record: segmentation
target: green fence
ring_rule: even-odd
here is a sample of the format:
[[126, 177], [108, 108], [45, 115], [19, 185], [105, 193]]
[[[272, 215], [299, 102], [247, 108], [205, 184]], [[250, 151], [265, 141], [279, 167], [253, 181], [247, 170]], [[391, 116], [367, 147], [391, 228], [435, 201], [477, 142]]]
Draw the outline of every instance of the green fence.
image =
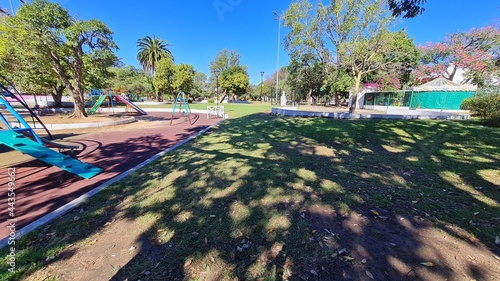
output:
[[383, 106], [395, 106], [408, 107], [411, 109], [436, 109], [459, 110], [460, 106], [464, 99], [474, 96], [475, 92], [473, 91], [427, 91], [423, 92], [417, 91], [397, 91], [393, 92], [373, 92], [365, 94], [364, 105]]

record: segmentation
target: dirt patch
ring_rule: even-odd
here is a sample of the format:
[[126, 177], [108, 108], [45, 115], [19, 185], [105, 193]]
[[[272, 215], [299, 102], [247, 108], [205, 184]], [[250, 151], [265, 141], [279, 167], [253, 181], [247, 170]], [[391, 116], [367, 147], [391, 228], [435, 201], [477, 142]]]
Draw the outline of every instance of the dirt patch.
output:
[[332, 276], [338, 276], [345, 280], [496, 280], [500, 273], [500, 261], [498, 257], [492, 254], [491, 250], [479, 243], [468, 243], [434, 227], [431, 221], [418, 216], [406, 217], [390, 214], [383, 210], [360, 210], [360, 212], [347, 215], [341, 215], [330, 209], [320, 206], [312, 206], [305, 214], [305, 219], [310, 223], [312, 228], [318, 230], [311, 240], [331, 253], [328, 259], [319, 259], [316, 265], [303, 265], [303, 271], [313, 270], [318, 274], [319, 280], [325, 280]]
[[[497, 280], [496, 276], [500, 276], [500, 260], [491, 254], [491, 250], [478, 243], [467, 243], [434, 227], [431, 221], [417, 216], [407, 217], [388, 214], [383, 210], [363, 210], [347, 215], [338, 213], [332, 209], [316, 204], [306, 210], [300, 216], [308, 225], [311, 236], [302, 244], [310, 254], [302, 259], [298, 259], [291, 270], [291, 265], [284, 262], [282, 277], [287, 280], [472, 280]], [[143, 238], [143, 233], [154, 225], [154, 220], [147, 221], [138, 219], [132, 221], [118, 215], [111, 221], [106, 223], [102, 230], [77, 245], [70, 245], [56, 257], [50, 257], [46, 267], [32, 274], [27, 280], [45, 280], [50, 277], [60, 280], [129, 280], [122, 270], [134, 259], [142, 259], [148, 266], [140, 273], [146, 280], [158, 280], [148, 278], [149, 274], [165, 262], [164, 250], [161, 246], [152, 244]], [[265, 252], [258, 258], [268, 255], [270, 260], [276, 259], [281, 250], [281, 245], [275, 254]], [[217, 274], [214, 258], [205, 262], [212, 265], [212, 275]], [[219, 280], [206, 276], [210, 271], [199, 273], [203, 280]], [[181, 280], [174, 278], [167, 278], [163, 280]], [[191, 258], [184, 265], [191, 265]]]
[[138, 242], [142, 233], [152, 226], [147, 224], [143, 221], [131, 220], [123, 218], [116, 218], [104, 224], [102, 230], [86, 239], [78, 245], [71, 244], [56, 257], [47, 257], [47, 266], [41, 270], [36, 272], [25, 280], [47, 280], [47, 278], [57, 278], [60, 280], [109, 280], [123, 267], [139, 253], [143, 250], [143, 246]]

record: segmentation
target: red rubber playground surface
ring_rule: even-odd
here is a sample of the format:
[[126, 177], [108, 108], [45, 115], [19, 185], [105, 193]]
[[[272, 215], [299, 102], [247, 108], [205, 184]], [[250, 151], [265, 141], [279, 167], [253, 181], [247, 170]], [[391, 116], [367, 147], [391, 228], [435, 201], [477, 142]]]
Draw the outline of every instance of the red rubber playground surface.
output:
[[[71, 144], [78, 144], [80, 148], [77, 158], [83, 162], [95, 165], [105, 171], [90, 179], [84, 179], [55, 167], [49, 166], [43, 162], [34, 159], [8, 166], [4, 164], [8, 154], [0, 152], [1, 161], [0, 168], [0, 240], [9, 236], [10, 232], [8, 226], [14, 224], [17, 231], [106, 182], [133, 168], [152, 157], [207, 129], [222, 119], [207, 119], [205, 114], [191, 114], [191, 123], [185, 117], [174, 119], [170, 126], [171, 113], [150, 113], [145, 116], [137, 116], [138, 122], [130, 124], [93, 129], [88, 133], [74, 135], [64, 139]], [[8, 191], [9, 182], [8, 169], [15, 168], [15, 206], [13, 220], [9, 213], [8, 198], [12, 198]], [[51, 132], [57, 135], [59, 131]]]

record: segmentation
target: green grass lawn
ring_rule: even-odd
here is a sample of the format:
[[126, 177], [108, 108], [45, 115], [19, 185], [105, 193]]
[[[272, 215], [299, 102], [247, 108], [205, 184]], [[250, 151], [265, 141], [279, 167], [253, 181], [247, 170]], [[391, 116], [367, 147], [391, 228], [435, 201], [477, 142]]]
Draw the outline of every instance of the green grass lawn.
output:
[[118, 273], [133, 280], [144, 278], [144, 268], [148, 269], [147, 280], [160, 280], [168, 271], [173, 280], [204, 280], [209, 276], [218, 280], [281, 280], [281, 276], [300, 277], [300, 269], [334, 259], [339, 263], [348, 263], [348, 257], [336, 259], [345, 238], [340, 234], [326, 236], [326, 231], [310, 220], [310, 210], [316, 208], [332, 211], [340, 216], [356, 213], [367, 215], [371, 212], [379, 218], [400, 216], [407, 217], [417, 216], [431, 221], [445, 232], [469, 241], [479, 241], [487, 245], [494, 245], [496, 236], [500, 233], [500, 194], [499, 190], [500, 130], [481, 126], [475, 121], [450, 121], [336, 120], [317, 118], [282, 118], [256, 113], [270, 110], [270, 105], [227, 105], [226, 112], [239, 118], [228, 119], [217, 128], [152, 163], [98, 194], [82, 207], [85, 211], [82, 215], [76, 210], [53, 223], [51, 227], [30, 234], [18, 241], [17, 275], [8, 275], [6, 260], [0, 264], [0, 279], [20, 279], [47, 264], [47, 257], [60, 255], [70, 245], [85, 245], [87, 237], [102, 230], [106, 222], [119, 215], [134, 220], [140, 218], [145, 225], [153, 225], [142, 234], [142, 239], [153, 245], [156, 253], [140, 253]]
[[[259, 112], [271, 112], [272, 105], [269, 103], [254, 102], [249, 104], [228, 103], [218, 104], [224, 107], [224, 111], [232, 118], [236, 118]], [[215, 103], [190, 103], [189, 105], [190, 109], [202, 110], [206, 110], [208, 106], [215, 106]], [[136, 103], [139, 107], [144, 108], [164, 108], [173, 109], [174, 104], [151, 105], [146, 104]]]

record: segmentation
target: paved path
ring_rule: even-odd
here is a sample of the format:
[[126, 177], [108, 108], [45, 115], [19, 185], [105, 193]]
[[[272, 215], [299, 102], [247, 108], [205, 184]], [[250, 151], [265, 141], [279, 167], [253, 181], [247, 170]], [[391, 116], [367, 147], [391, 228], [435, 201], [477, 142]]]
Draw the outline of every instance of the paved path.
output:
[[[222, 119], [207, 119], [206, 114], [197, 114], [198, 118], [191, 126], [185, 118], [174, 119], [173, 126], [169, 126], [171, 113], [150, 113], [149, 115], [135, 117], [140, 121], [131, 124], [91, 129], [84, 133], [65, 138], [70, 143], [79, 145], [82, 151], [76, 156], [81, 161], [95, 165], [101, 168], [105, 171], [89, 180], [83, 179], [37, 160], [30, 160], [10, 165], [3, 164], [12, 161], [7, 157], [23, 157], [20, 153], [0, 153], [0, 239], [7, 238], [10, 232], [7, 227], [10, 222], [14, 222], [17, 230], [68, 203], [98, 186], [145, 161], [150, 158], [205, 129]], [[7, 190], [9, 183], [8, 168], [15, 168], [15, 207], [14, 214], [15, 220], [9, 222], [8, 200], [9, 196]]]

